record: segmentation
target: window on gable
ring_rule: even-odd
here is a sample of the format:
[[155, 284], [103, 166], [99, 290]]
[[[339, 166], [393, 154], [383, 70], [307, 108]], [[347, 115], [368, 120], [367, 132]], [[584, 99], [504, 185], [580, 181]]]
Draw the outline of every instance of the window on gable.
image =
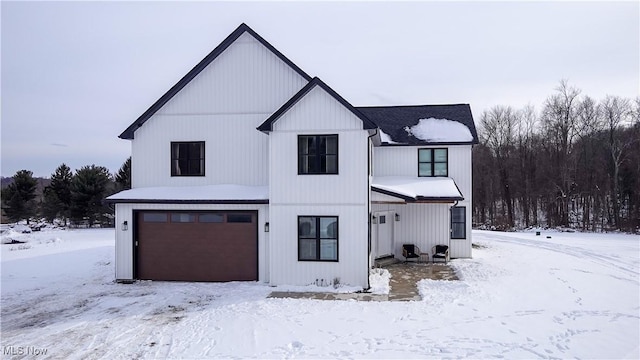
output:
[[448, 176], [448, 152], [446, 148], [444, 149], [418, 149], [418, 176], [423, 177], [444, 177]]
[[171, 176], [205, 176], [205, 167], [204, 163], [205, 157], [205, 142], [171, 142]]
[[298, 216], [298, 261], [338, 261], [338, 216]]
[[298, 174], [338, 174], [338, 135], [298, 135]]
[[466, 239], [466, 207], [461, 206], [451, 207], [451, 239]]

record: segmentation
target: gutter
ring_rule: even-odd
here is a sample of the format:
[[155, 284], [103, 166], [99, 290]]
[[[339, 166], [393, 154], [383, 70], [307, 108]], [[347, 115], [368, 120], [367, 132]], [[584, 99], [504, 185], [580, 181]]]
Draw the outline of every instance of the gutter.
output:
[[372, 137], [376, 136], [378, 133], [378, 128], [376, 128], [374, 133], [368, 136], [367, 141], [367, 170], [367, 198], [368, 220], [368, 237], [367, 276], [367, 292], [371, 288], [370, 284], [369, 275], [371, 268], [371, 253], [372, 249], [371, 238], [371, 216], [372, 218], [371, 209], [371, 201], [370, 196], [372, 189], [371, 184], [372, 174], [371, 157], [374, 147], [370, 146]]

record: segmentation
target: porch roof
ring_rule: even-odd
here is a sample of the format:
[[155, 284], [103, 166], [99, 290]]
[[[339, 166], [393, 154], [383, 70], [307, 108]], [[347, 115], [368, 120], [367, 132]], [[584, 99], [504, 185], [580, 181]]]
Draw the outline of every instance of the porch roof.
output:
[[268, 186], [253, 186], [233, 184], [221, 184], [219, 185], [193, 186], [171, 187], [152, 187], [136, 188], [119, 192], [106, 198], [106, 201], [110, 203], [216, 203], [220, 204], [245, 203], [268, 204], [269, 194]]
[[384, 176], [382, 177], [374, 177], [371, 185], [372, 191], [401, 199], [407, 202], [452, 202], [464, 200], [464, 198], [455, 182], [452, 178], [444, 177], [410, 177]]

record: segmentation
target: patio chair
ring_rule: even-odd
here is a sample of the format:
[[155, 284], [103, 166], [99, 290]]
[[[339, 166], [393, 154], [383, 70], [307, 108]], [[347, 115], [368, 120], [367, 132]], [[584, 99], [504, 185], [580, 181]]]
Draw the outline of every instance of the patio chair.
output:
[[434, 263], [436, 258], [440, 259], [444, 259], [446, 265], [449, 260], [449, 247], [446, 245], [435, 245], [432, 249], [432, 263]]
[[403, 257], [405, 257], [405, 264], [410, 259], [416, 259], [416, 261], [419, 261], [420, 257], [420, 250], [416, 245], [412, 244], [403, 244], [402, 248], [403, 250]]

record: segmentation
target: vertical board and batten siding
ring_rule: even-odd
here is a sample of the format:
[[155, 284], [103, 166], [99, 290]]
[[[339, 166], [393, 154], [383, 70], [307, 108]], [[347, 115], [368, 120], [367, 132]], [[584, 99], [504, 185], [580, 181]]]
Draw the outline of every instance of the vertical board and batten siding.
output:
[[116, 247], [115, 262], [116, 280], [132, 280], [134, 277], [134, 267], [133, 238], [136, 230], [133, 215], [133, 211], [142, 210], [164, 210], [168, 211], [175, 210], [199, 211], [222, 210], [247, 210], [258, 211], [258, 267], [259, 281], [264, 282], [269, 282], [269, 267], [267, 254], [269, 245], [269, 233], [264, 232], [264, 224], [269, 220], [269, 210], [268, 205], [214, 204], [132, 204], [121, 203], [116, 205], [116, 224], [122, 224], [125, 220], [129, 225], [128, 230], [124, 231], [119, 226], [116, 226]]
[[[341, 284], [368, 287], [368, 175], [367, 156], [369, 149], [368, 131], [362, 129], [362, 121], [317, 86], [274, 123], [273, 131], [269, 134], [270, 236], [274, 240], [270, 245], [270, 281], [272, 285], [290, 284], [295, 285], [308, 285], [320, 278], [330, 282], [339, 277]], [[338, 216], [338, 262], [298, 261], [298, 219], [300, 215], [323, 216]], [[338, 134], [338, 175], [298, 175], [298, 135], [318, 135], [323, 134]]]
[[[374, 148], [374, 176], [403, 176], [418, 177], [418, 149], [425, 148], [448, 148], [448, 174], [457, 184], [464, 198], [457, 206], [466, 206], [466, 239], [450, 239], [449, 244], [451, 257], [468, 258], [472, 256], [471, 219], [472, 189], [472, 166], [471, 162], [472, 150], [472, 145], [446, 145], [441, 146], [382, 146]], [[450, 230], [450, 214], [447, 210], [447, 218], [443, 224]], [[440, 226], [440, 219], [436, 218], [427, 220], [435, 226]], [[416, 206], [428, 207], [432, 204], [421, 204]], [[451, 238], [448, 230], [446, 239]]]
[[[135, 137], [132, 141], [132, 187], [171, 186], [187, 186], [230, 183], [248, 185], [268, 185], [268, 138], [255, 128], [307, 83], [305, 79], [255, 39], [248, 33], [244, 33], [135, 132]], [[205, 141], [205, 177], [170, 177], [170, 141]]]
[[409, 204], [405, 205], [387, 204], [375, 204], [371, 207], [373, 212], [386, 211], [390, 211], [399, 214], [400, 219], [394, 223], [393, 229], [394, 249], [394, 254], [396, 258], [404, 260], [402, 256], [402, 245], [406, 243], [416, 245], [420, 248], [422, 252], [428, 252], [431, 257], [432, 246], [440, 244], [448, 244], [450, 231], [449, 214], [450, 205], [446, 204]]

